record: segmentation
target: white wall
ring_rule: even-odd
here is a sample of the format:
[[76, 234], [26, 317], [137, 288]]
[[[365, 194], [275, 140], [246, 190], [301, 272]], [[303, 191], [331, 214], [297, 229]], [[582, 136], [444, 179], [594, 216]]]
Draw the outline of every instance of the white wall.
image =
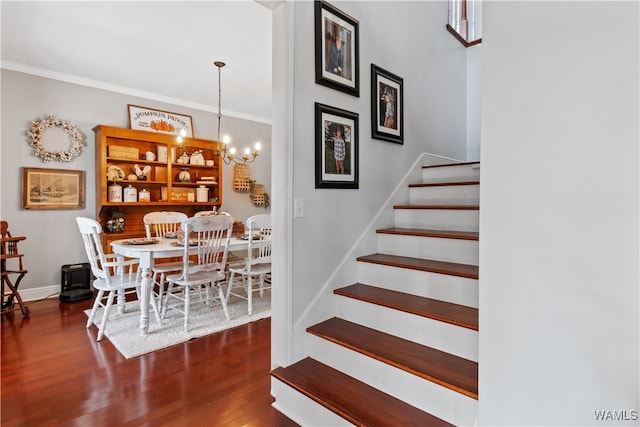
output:
[[[308, 322], [305, 316], [311, 302], [322, 290], [347, 285], [354, 277], [332, 277], [347, 254], [421, 153], [427, 152], [464, 160], [466, 156], [466, 55], [464, 47], [445, 30], [447, 11], [447, 2], [337, 2], [332, 4], [359, 21], [360, 41], [360, 97], [351, 96], [315, 83], [314, 28], [313, 2], [286, 3], [294, 10], [293, 51], [293, 197], [303, 199], [306, 207], [305, 217], [293, 219], [292, 256], [292, 275], [293, 321], [296, 331], [303, 334]], [[360, 189], [314, 189], [314, 101], [358, 113], [360, 122]], [[404, 78], [405, 141], [402, 145], [371, 139], [370, 120], [370, 70], [371, 62]], [[312, 311], [321, 314], [334, 299], [325, 297]], [[298, 355], [305, 354], [299, 342], [295, 344]]]
[[467, 49], [467, 120], [467, 161], [476, 161], [480, 160], [481, 143], [480, 138], [481, 133], [480, 129], [481, 107], [481, 81], [482, 59], [482, 44], [478, 44]]
[[[20, 286], [22, 297], [39, 298], [60, 290], [60, 269], [62, 265], [87, 261], [75, 220], [76, 216], [95, 217], [95, 147], [93, 127], [98, 124], [128, 127], [128, 103], [191, 115], [196, 138], [215, 139], [217, 131], [216, 114], [139, 98], [122, 94], [35, 76], [3, 69], [1, 75], [1, 130], [0, 153], [1, 178], [0, 217], [8, 222], [13, 235], [25, 235], [28, 239], [19, 246], [25, 255], [25, 268], [29, 270]], [[86, 170], [86, 210], [25, 210], [21, 209], [22, 167], [37, 167]], [[44, 162], [33, 154], [26, 133], [33, 121], [49, 115], [72, 122], [84, 135], [87, 143], [80, 157], [70, 162]], [[264, 148], [258, 160], [252, 164], [252, 178], [265, 185], [267, 193], [271, 191], [271, 125], [223, 116], [221, 134], [229, 133], [240, 147], [240, 141], [252, 142], [261, 139]], [[247, 193], [232, 192], [232, 166], [225, 166], [223, 173], [223, 209], [243, 220], [254, 214], [270, 211], [253, 206]]]
[[596, 421], [593, 410], [625, 411], [629, 420], [639, 408], [639, 179], [639, 2], [485, 2], [483, 27], [480, 282], [479, 420], [481, 425], [638, 425], [639, 420]]

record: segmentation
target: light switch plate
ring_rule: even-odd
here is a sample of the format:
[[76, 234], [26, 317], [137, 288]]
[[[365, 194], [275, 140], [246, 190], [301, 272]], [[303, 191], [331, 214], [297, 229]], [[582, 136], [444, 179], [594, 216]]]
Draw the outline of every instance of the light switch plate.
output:
[[304, 216], [304, 200], [302, 199], [298, 198], [294, 199], [294, 217], [297, 218], [303, 218]]

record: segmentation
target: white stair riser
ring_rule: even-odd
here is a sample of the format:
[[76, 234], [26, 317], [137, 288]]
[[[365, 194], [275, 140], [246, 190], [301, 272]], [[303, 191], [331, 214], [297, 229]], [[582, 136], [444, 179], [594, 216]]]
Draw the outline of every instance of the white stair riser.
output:
[[463, 231], [479, 231], [479, 210], [429, 209], [394, 209], [395, 227], [410, 228], [418, 228], [442, 230]]
[[425, 187], [411, 187], [409, 192], [411, 205], [479, 205], [479, 183], [472, 185], [461, 185], [447, 186]]
[[476, 240], [469, 240], [431, 237], [413, 236], [378, 233], [378, 252], [386, 254], [451, 262], [474, 265], [478, 265], [479, 252], [479, 242]]
[[441, 167], [422, 168], [423, 182], [424, 183], [455, 182], [476, 181], [480, 179], [480, 164], [468, 164], [466, 165], [461, 165]]
[[393, 290], [468, 306], [478, 308], [478, 280], [474, 279], [435, 273], [363, 262], [358, 262], [358, 278], [360, 283], [367, 284]]
[[455, 425], [472, 425], [476, 417], [477, 409], [477, 401], [467, 396], [402, 370], [316, 336], [311, 337], [311, 357], [374, 387], [407, 403]]
[[298, 424], [302, 426], [319, 427], [333, 427], [354, 426], [343, 418], [282, 382], [276, 378], [271, 377], [271, 395], [276, 399], [272, 406]]
[[337, 317], [389, 334], [452, 354], [469, 360], [478, 361], [478, 335], [477, 331], [428, 318], [338, 295], [337, 302]]

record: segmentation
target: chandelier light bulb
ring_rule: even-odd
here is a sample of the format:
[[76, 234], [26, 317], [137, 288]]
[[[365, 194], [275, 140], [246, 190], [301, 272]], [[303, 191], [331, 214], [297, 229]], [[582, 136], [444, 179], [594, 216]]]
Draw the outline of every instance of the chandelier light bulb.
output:
[[229, 150], [230, 154], [235, 155], [236, 151], [236, 148], [235, 147], [231, 147]]
[[255, 150], [258, 151], [261, 149], [261, 144], [260, 142], [256, 142], [255, 146]]
[[182, 143], [183, 142], [183, 138], [180, 134], [176, 139], [178, 143]]
[[182, 138], [186, 137], [187, 134], [185, 129], [183, 128], [181, 128], [179, 133]]
[[225, 144], [229, 144], [230, 140], [230, 139], [229, 135], [225, 135], [222, 142]]
[[248, 147], [246, 147], [244, 151], [245, 155], [249, 155], [251, 152], [250, 148]]

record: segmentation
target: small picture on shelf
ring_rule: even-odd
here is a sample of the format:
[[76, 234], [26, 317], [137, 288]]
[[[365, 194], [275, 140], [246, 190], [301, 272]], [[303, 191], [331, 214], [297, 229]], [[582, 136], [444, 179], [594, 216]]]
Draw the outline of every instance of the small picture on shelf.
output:
[[195, 201], [195, 193], [194, 189], [184, 188], [172, 188], [171, 199], [173, 201]]

